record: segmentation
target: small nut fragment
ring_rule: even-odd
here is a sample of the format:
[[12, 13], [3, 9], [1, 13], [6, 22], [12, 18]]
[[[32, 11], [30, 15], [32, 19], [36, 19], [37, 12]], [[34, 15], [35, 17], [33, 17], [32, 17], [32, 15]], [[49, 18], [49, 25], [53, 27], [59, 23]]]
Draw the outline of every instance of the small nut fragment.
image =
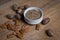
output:
[[22, 13], [23, 9], [22, 11], [22, 8], [19, 7], [17, 10], [18, 13]]
[[46, 35], [50, 37], [54, 36], [53, 35], [53, 32], [52, 31], [48, 29], [48, 30], [45, 31]]
[[14, 15], [10, 14], [9, 14], [5, 16], [9, 19], [14, 19]]
[[40, 26], [40, 24], [36, 24], [36, 30], [39, 30]]
[[15, 11], [19, 9], [17, 8], [21, 7], [17, 4], [14, 4], [12, 7], [12, 9]]
[[16, 36], [15, 34], [16, 37], [21, 39], [23, 37], [23, 33], [22, 33], [18, 31], [16, 31]]
[[10, 34], [15, 35], [16, 35], [16, 32], [13, 32]]
[[6, 24], [2, 24], [1, 26], [0, 24], [0, 28], [5, 29], [7, 28]]
[[7, 30], [7, 27], [5, 23], [0, 25], [1, 31], [5, 31], [6, 28]]
[[46, 25], [48, 22], [49, 24], [50, 18], [46, 18], [42, 20], [44, 21], [41, 22], [41, 24]]
[[15, 16], [19, 21], [21, 19], [21, 15], [17, 14]]
[[26, 33], [30, 31], [30, 26], [28, 25], [24, 25], [19, 32], [24, 33]]
[[17, 31], [17, 26], [10, 24], [8, 24], [7, 27], [7, 29], [15, 31], [16, 29]]
[[8, 40], [9, 38], [13, 38], [15, 36], [12, 34], [8, 34], [7, 36]]
[[16, 26], [19, 26], [21, 24], [19, 20], [15, 19], [14, 21]]

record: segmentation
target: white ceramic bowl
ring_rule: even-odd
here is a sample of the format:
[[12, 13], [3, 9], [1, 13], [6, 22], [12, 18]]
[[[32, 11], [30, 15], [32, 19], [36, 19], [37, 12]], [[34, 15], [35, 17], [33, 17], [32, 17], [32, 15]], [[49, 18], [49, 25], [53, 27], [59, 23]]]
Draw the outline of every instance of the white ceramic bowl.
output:
[[[43, 13], [42, 9], [41, 9], [37, 7], [30, 7], [25, 10], [23, 16], [24, 14], [24, 19], [27, 23], [32, 24], [36, 24], [40, 23], [43, 19]], [[42, 12], [40, 14], [40, 18], [35, 20], [29, 19], [26, 17], [26, 13], [29, 11], [32, 11], [30, 10], [34, 10], [38, 12]]]

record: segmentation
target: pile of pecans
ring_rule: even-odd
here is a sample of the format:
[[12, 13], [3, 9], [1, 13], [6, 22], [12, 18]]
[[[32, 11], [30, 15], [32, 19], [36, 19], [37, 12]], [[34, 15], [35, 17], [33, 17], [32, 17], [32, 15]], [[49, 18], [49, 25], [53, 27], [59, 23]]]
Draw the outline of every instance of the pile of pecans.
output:
[[[0, 25], [0, 28], [2, 28], [2, 29], [8, 29], [8, 30], [14, 31], [15, 33], [8, 34], [7, 37], [8, 39], [13, 37], [16, 36], [17, 38], [22, 39], [25, 32], [26, 33], [29, 32], [30, 29], [28, 25], [25, 25], [23, 28], [19, 29], [20, 26], [19, 26], [19, 22], [16, 23], [16, 21], [15, 22], [16, 24], [13, 25], [12, 23], [4, 23], [4, 24]], [[18, 26], [19, 26], [19, 27]]]

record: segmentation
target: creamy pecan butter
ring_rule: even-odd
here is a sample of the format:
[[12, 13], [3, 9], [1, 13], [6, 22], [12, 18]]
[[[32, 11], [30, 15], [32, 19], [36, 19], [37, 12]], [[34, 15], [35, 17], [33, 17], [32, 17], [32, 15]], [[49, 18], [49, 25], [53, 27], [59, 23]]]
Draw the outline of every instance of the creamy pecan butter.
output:
[[39, 19], [41, 15], [39, 14], [42, 12], [38, 12], [34, 10], [30, 10], [32, 11], [29, 11], [26, 13], [26, 17], [29, 19], [36, 20], [34, 19]]

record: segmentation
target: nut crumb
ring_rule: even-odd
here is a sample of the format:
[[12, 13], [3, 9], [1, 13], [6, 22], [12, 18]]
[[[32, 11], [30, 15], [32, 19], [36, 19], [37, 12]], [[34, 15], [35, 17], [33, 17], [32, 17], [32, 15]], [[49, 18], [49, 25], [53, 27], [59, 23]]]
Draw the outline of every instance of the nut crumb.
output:
[[12, 34], [8, 34], [7, 36], [8, 40], [9, 38], [13, 38], [15, 36]]
[[19, 26], [21, 24], [19, 20], [15, 19], [14, 21], [16, 26]]
[[39, 30], [40, 26], [40, 24], [36, 24], [36, 28], [34, 29]]

